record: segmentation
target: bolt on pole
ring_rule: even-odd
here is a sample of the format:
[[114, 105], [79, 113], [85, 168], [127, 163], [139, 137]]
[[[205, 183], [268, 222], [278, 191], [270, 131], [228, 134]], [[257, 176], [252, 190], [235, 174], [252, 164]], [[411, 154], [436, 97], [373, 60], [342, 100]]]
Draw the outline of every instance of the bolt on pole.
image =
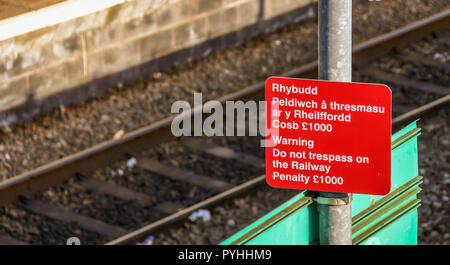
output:
[[[351, 82], [352, 76], [352, 0], [318, 0], [319, 36], [319, 79], [324, 80]], [[344, 193], [320, 192], [319, 196], [316, 200], [319, 205], [319, 224], [320, 244], [325, 245], [352, 245], [352, 230], [351, 195]]]

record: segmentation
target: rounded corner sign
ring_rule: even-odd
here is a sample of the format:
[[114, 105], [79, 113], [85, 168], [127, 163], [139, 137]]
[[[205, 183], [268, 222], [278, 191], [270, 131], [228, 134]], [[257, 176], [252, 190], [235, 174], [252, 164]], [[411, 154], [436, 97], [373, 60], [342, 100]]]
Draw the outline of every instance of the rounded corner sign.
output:
[[267, 104], [266, 111], [266, 181], [272, 187], [293, 189], [383, 195], [390, 192], [391, 178], [391, 90], [386, 85], [376, 84], [337, 82], [289, 78], [271, 77], [266, 81], [265, 94]]

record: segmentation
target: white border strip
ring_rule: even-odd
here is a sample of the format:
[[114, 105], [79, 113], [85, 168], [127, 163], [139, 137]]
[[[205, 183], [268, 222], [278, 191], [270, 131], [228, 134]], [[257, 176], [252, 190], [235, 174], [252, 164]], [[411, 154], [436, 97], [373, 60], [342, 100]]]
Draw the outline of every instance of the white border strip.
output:
[[118, 4], [120, 4], [131, 0], [71, 0], [26, 13], [0, 21], [0, 41], [30, 32], [42, 28], [58, 24], [63, 22], [108, 8]]

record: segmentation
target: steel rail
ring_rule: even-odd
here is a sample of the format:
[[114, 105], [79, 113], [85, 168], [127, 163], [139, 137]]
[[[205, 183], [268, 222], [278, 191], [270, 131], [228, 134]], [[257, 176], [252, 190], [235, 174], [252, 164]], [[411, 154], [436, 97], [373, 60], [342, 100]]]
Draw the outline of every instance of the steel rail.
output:
[[434, 109], [445, 105], [449, 103], [450, 103], [450, 94], [445, 96], [444, 96], [426, 104], [412, 110], [411, 110], [392, 119], [392, 125], [399, 125], [418, 117], [426, 112], [430, 111]]

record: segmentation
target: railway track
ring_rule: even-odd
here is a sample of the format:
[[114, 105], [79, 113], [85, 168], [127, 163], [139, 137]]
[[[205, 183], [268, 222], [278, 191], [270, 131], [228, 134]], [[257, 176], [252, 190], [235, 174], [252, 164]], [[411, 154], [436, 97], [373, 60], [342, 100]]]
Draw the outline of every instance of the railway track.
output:
[[[126, 134], [119, 139], [106, 142], [16, 176], [0, 183], [0, 202], [5, 205], [11, 204], [34, 216], [44, 216], [45, 220], [55, 220], [55, 226], [73, 226], [72, 230], [89, 231], [87, 243], [127, 244], [134, 243], [159, 230], [185, 219], [196, 210], [213, 206], [252, 189], [264, 183], [264, 160], [263, 156], [234, 149], [216, 142], [203, 139], [175, 139], [171, 132], [171, 123], [175, 117], [168, 117], [156, 123]], [[433, 38], [442, 45], [448, 45], [448, 31], [450, 9], [441, 13], [357, 45], [354, 48], [355, 71], [361, 79], [390, 85], [393, 90], [394, 113], [393, 126], [397, 127], [432, 110], [450, 102], [450, 88], [445, 85], [410, 79], [401, 75], [394, 75], [376, 66], [379, 59], [383, 55], [398, 61], [434, 69], [448, 74], [450, 70], [449, 63], [398, 52], [401, 48], [425, 38]], [[93, 203], [81, 197], [72, 201], [61, 202], [57, 192], [85, 192], [94, 193], [98, 197], [106, 197], [111, 199], [104, 204], [111, 210], [122, 211], [117, 207], [128, 207], [137, 211], [142, 207], [148, 212], [152, 212], [151, 216], [140, 216], [135, 218], [113, 219], [107, 212], [103, 214], [88, 207]], [[182, 149], [177, 153], [184, 158], [191, 156], [182, 152], [194, 153], [202, 159], [208, 160], [205, 164], [211, 167], [210, 174], [201, 174], [179, 161], [163, 162], [161, 158], [165, 147], [160, 143], [171, 142], [175, 150]], [[244, 100], [264, 100], [264, 81], [252, 86], [222, 97], [217, 101], [223, 104], [227, 101]], [[396, 104], [396, 95], [402, 96], [406, 91], [416, 91], [425, 95], [428, 100], [425, 104], [414, 105], [402, 104]], [[317, 74], [317, 62], [312, 62], [281, 75], [288, 77], [315, 78]], [[114, 169], [118, 172], [115, 183], [98, 177], [103, 168], [114, 167], [114, 163], [123, 163], [125, 160], [130, 171], [123, 177], [123, 169]], [[214, 171], [221, 167], [232, 169], [236, 165], [247, 170], [244, 175], [224, 177]], [[0, 231], [0, 244], [24, 243], [22, 235], [12, 235]], [[145, 187], [154, 184], [154, 192], [167, 191], [161, 200]], [[143, 181], [130, 184], [128, 180], [120, 180], [131, 177], [139, 179], [154, 179], [149, 183]], [[194, 115], [203, 110], [198, 108], [182, 115]], [[170, 195], [171, 191], [178, 191], [178, 195]], [[153, 219], [149, 225], [141, 225]], [[52, 187], [63, 187], [48, 190]]]

